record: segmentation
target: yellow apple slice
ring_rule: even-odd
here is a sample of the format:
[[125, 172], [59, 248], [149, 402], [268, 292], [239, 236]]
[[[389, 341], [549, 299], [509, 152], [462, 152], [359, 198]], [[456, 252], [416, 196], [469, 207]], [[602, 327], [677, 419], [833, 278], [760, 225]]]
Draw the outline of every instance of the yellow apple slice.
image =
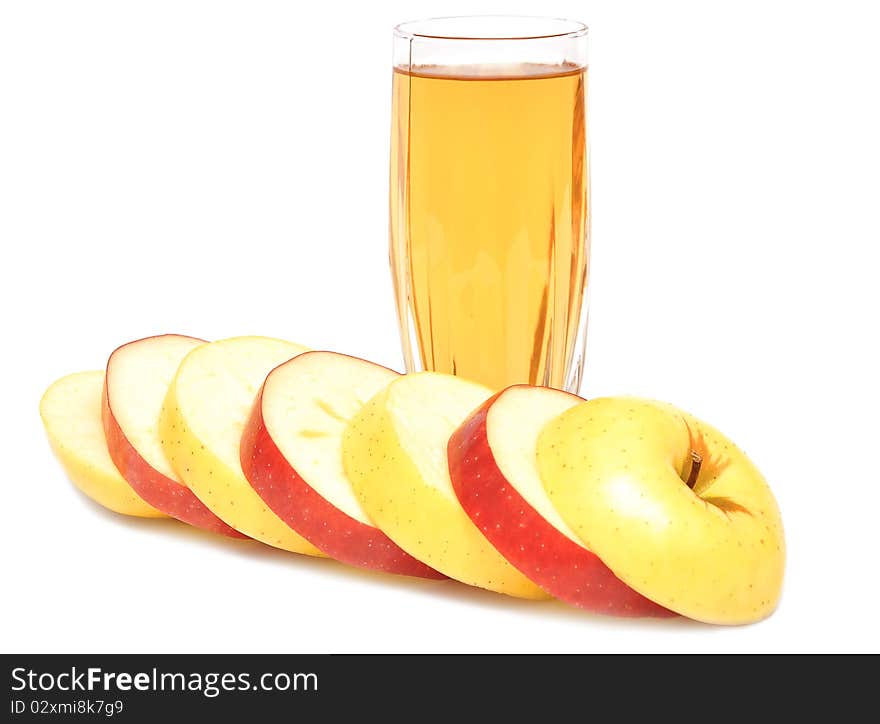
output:
[[292, 530], [270, 510], [249, 484], [242, 470], [239, 453], [241, 435], [257, 393], [267, 374], [275, 367], [305, 351], [305, 347], [281, 340], [263, 337], [238, 337], [197, 346], [183, 359], [170, 386], [160, 415], [159, 432], [162, 447], [174, 472], [217, 517], [236, 530], [269, 545], [294, 552], [320, 556], [325, 555]]
[[69, 478], [84, 494], [103, 506], [118, 513], [140, 517], [157, 518], [165, 516], [140, 498], [120, 474], [111, 459], [101, 423], [101, 406], [104, 371], [89, 371], [68, 375], [54, 382], [46, 391], [40, 402], [40, 413], [52, 448]]
[[706, 423], [665, 404], [630, 398], [601, 398], [579, 404], [548, 423], [538, 438], [537, 457], [542, 480], [554, 506], [580, 539], [625, 583], [651, 600], [690, 618], [717, 624], [744, 624], [762, 619], [774, 611], [781, 593], [786, 548], [778, 505], [760, 472], [732, 442]]
[[536, 599], [548, 598], [547, 594], [516, 569], [488, 542], [459, 504], [451, 483], [447, 459], [447, 446], [450, 436], [462, 422], [493, 393], [489, 388], [448, 375], [427, 372], [403, 376], [393, 381], [366, 404], [350, 422], [343, 435], [343, 460], [345, 472], [370, 519], [401, 548], [417, 559], [450, 577], [469, 584], [517, 597]]

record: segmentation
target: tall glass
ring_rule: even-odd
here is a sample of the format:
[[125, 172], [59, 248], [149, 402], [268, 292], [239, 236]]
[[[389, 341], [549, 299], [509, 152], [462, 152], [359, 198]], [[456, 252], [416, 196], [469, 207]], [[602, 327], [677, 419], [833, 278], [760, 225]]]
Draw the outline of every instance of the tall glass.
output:
[[433, 370], [456, 374], [498, 389], [518, 382], [579, 391], [586, 333], [590, 211], [586, 105], [588, 29], [581, 23], [555, 19], [486, 16], [436, 19], [400, 24], [394, 33], [390, 208], [390, 252], [406, 371]]

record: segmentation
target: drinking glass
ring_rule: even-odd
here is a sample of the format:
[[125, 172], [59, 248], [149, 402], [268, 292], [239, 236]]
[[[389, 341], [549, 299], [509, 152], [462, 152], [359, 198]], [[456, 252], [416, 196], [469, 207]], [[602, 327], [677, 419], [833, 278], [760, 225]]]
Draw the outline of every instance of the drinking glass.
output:
[[390, 254], [406, 371], [433, 370], [459, 375], [497, 389], [520, 382], [577, 392], [581, 382], [587, 322], [587, 292], [590, 233], [589, 156], [587, 138], [587, 28], [582, 23], [558, 19], [486, 16], [436, 19], [403, 23], [394, 29], [392, 130], [390, 176]]

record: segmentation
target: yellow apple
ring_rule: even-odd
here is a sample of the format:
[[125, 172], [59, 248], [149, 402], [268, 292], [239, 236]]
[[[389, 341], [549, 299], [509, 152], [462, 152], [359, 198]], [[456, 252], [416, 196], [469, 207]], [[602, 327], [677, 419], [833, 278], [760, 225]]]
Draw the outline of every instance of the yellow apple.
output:
[[570, 528], [620, 579], [647, 598], [690, 618], [717, 624], [743, 624], [763, 619], [775, 609], [780, 595], [785, 561], [785, 545], [781, 518], [775, 499], [762, 475], [741, 450], [713, 427], [669, 405], [631, 398], [601, 398], [579, 404], [547, 423], [539, 437], [536, 455], [541, 478], [554, 505]]
[[102, 391], [104, 384], [104, 371], [88, 371], [68, 375], [54, 382], [46, 391], [40, 403], [40, 413], [52, 448], [71, 481], [86, 495], [108, 509], [127, 515], [153, 518], [166, 516], [139, 497], [118, 471], [111, 458], [101, 422]]
[[269, 508], [247, 481], [240, 462], [241, 435], [255, 398], [267, 374], [275, 367], [305, 351], [304, 347], [281, 340], [263, 337], [237, 337], [197, 346], [183, 359], [169, 388], [159, 417], [159, 434], [161, 445], [175, 474], [211, 512], [235, 530], [269, 545], [294, 552], [324, 557], [318, 549], [291, 529]]
[[547, 594], [509, 563], [482, 534], [459, 503], [450, 479], [446, 448], [451, 435], [462, 422], [492, 394], [491, 389], [449, 375], [426, 372], [403, 376], [393, 380], [355, 415], [343, 433], [343, 462], [346, 475], [369, 519], [403, 550], [434, 569], [465, 583], [517, 597], [537, 599], [548, 598]]

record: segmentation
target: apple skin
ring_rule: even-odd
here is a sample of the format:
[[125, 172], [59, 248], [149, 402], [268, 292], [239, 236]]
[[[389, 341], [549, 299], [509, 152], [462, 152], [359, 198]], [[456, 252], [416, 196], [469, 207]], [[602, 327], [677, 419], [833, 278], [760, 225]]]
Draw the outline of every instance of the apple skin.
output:
[[332, 558], [354, 566], [391, 573], [438, 580], [448, 578], [406, 553], [377, 528], [365, 525], [331, 504], [302, 478], [284, 456], [269, 434], [262, 415], [263, 386], [257, 395], [250, 417], [243, 430], [241, 445], [241, 464], [246, 478], [257, 493], [275, 514], [295, 531]]
[[108, 399], [106, 379], [102, 395], [102, 422], [111, 458], [122, 476], [140, 497], [154, 507], [179, 520], [196, 527], [233, 538], [244, 539], [249, 537], [229, 526], [212, 513], [185, 485], [173, 480], [152, 467], [137, 451], [126, 437], [112, 412]]
[[487, 419], [490, 408], [503, 390], [485, 402], [451, 436], [447, 450], [451, 480], [456, 494], [463, 508], [493, 546], [520, 571], [554, 597], [588, 611], [624, 617], [672, 617], [676, 614], [639, 594], [620, 580], [594, 553], [575, 543], [559, 531], [534, 509], [505, 478], [495, 460], [487, 433]]

